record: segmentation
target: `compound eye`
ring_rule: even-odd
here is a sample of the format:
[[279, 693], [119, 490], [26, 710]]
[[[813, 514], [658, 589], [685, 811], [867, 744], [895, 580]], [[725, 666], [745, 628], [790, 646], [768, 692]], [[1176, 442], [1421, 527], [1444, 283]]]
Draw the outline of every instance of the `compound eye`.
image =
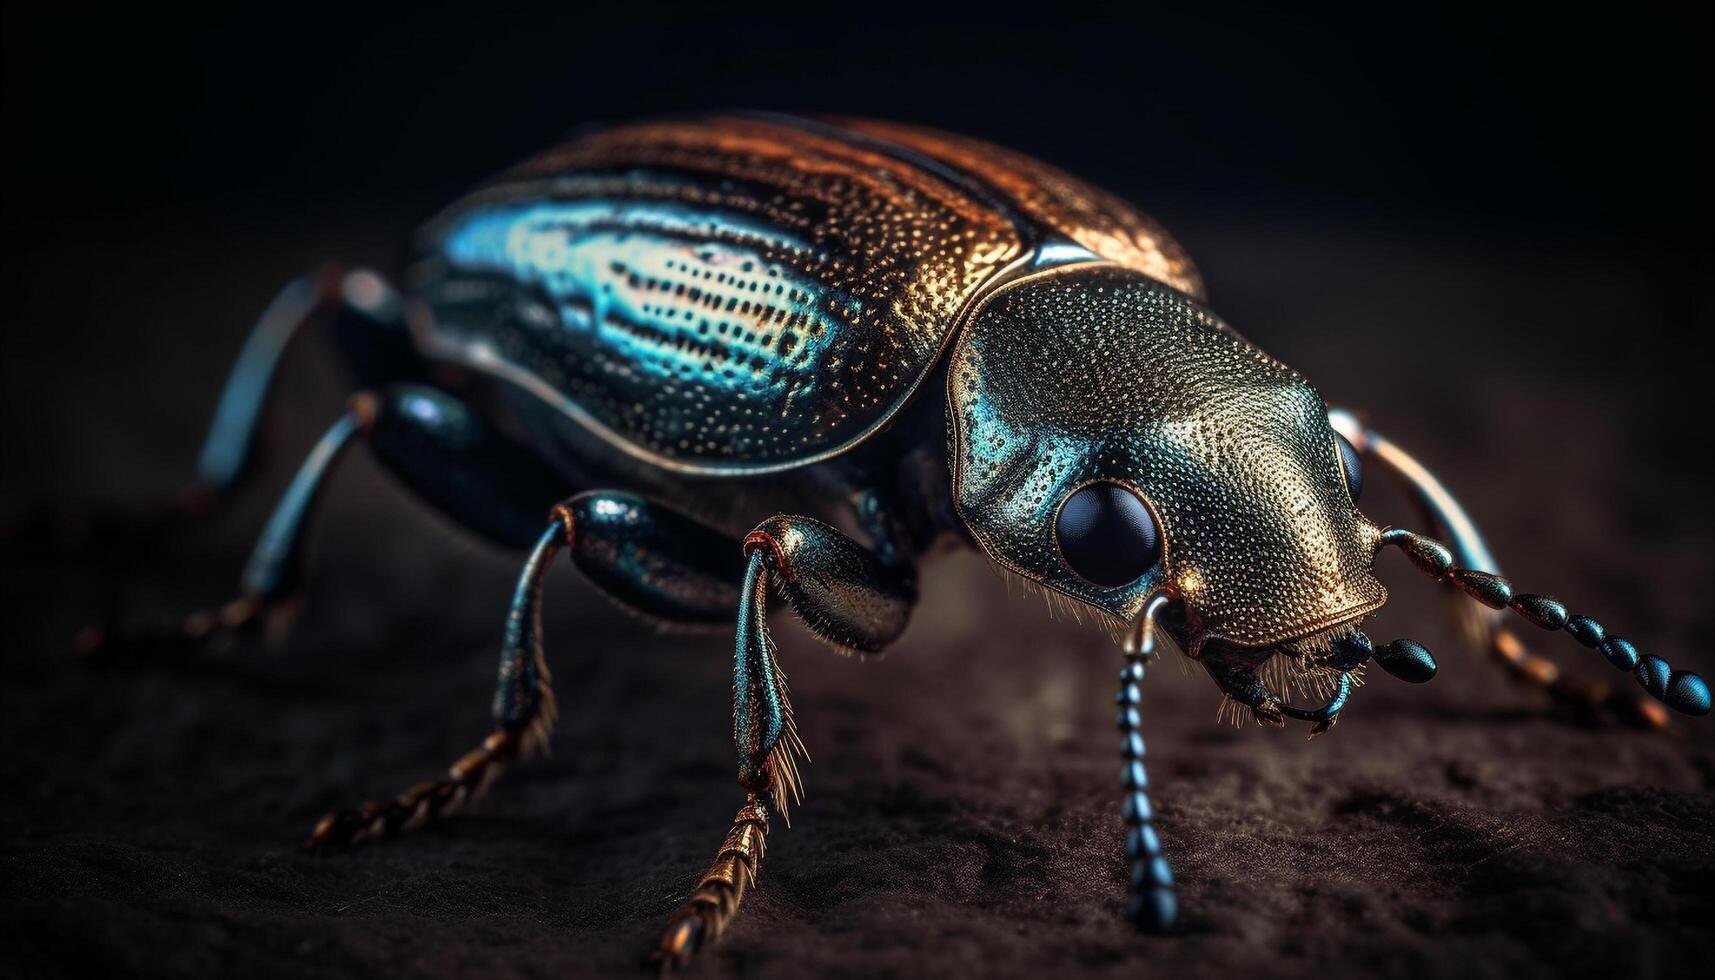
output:
[[1354, 503], [1360, 499], [1363, 486], [1363, 470], [1360, 456], [1354, 446], [1343, 436], [1336, 433], [1336, 444], [1347, 487]]
[[1060, 508], [1055, 529], [1061, 555], [1075, 573], [1095, 585], [1107, 588], [1124, 586], [1140, 578], [1159, 562], [1161, 551], [1161, 539], [1153, 517], [1144, 502], [1126, 486], [1112, 482], [1099, 482], [1082, 487], [1067, 498]]

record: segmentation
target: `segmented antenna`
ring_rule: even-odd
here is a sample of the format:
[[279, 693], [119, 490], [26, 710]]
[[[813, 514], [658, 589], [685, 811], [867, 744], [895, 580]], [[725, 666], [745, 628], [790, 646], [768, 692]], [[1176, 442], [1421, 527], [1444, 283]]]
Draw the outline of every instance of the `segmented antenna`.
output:
[[1510, 609], [1540, 629], [1565, 631], [1582, 645], [1597, 650], [1618, 670], [1630, 672], [1647, 693], [1676, 711], [1693, 716], [1707, 715], [1711, 709], [1711, 695], [1707, 682], [1695, 672], [1674, 669], [1663, 657], [1640, 654], [1631, 642], [1609, 633], [1603, 625], [1592, 617], [1571, 613], [1563, 603], [1549, 596], [1516, 592], [1509, 580], [1491, 573], [1455, 566], [1449, 549], [1430, 538], [1399, 528], [1388, 528], [1380, 536], [1380, 544], [1398, 546], [1419, 570], [1432, 579], [1450, 583], [1489, 609]]
[[1141, 734], [1141, 683], [1145, 675], [1146, 662], [1155, 658], [1155, 616], [1169, 603], [1165, 596], [1152, 600], [1124, 645], [1125, 664], [1120, 675], [1117, 722], [1121, 736], [1123, 765], [1121, 783], [1125, 793], [1122, 813], [1126, 828], [1126, 852], [1130, 867], [1130, 902], [1127, 916], [1142, 931], [1163, 934], [1173, 926], [1177, 916], [1177, 902], [1173, 872], [1163, 853], [1154, 822], [1154, 808], [1147, 792], [1148, 780], [1144, 766], [1145, 744]]

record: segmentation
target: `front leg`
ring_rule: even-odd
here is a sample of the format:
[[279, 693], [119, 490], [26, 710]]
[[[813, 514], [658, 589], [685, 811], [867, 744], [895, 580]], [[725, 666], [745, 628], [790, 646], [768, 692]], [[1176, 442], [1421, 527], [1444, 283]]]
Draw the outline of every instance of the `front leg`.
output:
[[765, 521], [745, 539], [746, 570], [735, 644], [734, 732], [738, 758], [738, 779], [747, 796], [715, 858], [691, 896], [669, 923], [654, 957], [665, 967], [685, 966], [700, 948], [716, 939], [737, 912], [747, 889], [759, 873], [771, 810], [786, 818], [788, 805], [803, 795], [796, 757], [803, 753], [765, 617], [771, 586], [817, 636], [841, 651], [860, 654], [880, 652], [903, 632], [917, 594], [912, 566], [900, 559], [884, 562], [877, 554], [828, 525], [805, 517], [778, 516]]

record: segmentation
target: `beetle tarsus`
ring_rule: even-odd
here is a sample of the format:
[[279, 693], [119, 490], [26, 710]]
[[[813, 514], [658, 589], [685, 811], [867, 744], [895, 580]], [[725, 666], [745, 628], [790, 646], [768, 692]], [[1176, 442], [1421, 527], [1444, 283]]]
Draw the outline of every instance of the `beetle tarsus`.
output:
[[359, 806], [332, 811], [320, 820], [303, 846], [306, 851], [322, 852], [396, 836], [457, 813], [481, 797], [506, 766], [521, 759], [545, 744], [553, 713], [551, 707], [522, 727], [499, 729], [486, 738], [483, 743], [453, 764], [444, 778], [417, 783], [391, 801], [369, 801]]
[[696, 889], [670, 920], [651, 959], [663, 973], [686, 966], [702, 948], [718, 939], [737, 912], [749, 887], [758, 879], [766, 848], [771, 792], [751, 790], [734, 818], [733, 825], [719, 848], [714, 862], [702, 876]]
[[459, 812], [482, 794], [507, 766], [545, 748], [558, 714], [542, 646], [540, 607], [543, 583], [556, 558], [573, 536], [572, 511], [557, 505], [522, 570], [506, 622], [494, 706], [498, 728], [477, 747], [452, 764], [445, 777], [416, 784], [392, 801], [374, 801], [329, 813], [318, 824], [304, 845], [307, 850], [321, 851], [394, 836]]

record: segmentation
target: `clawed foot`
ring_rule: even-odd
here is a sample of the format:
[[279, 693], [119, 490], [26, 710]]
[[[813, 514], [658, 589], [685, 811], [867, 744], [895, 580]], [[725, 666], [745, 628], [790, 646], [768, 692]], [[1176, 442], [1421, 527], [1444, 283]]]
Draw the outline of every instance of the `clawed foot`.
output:
[[480, 791], [464, 781], [449, 779], [420, 782], [392, 801], [369, 801], [357, 807], [333, 811], [322, 818], [302, 846], [305, 851], [321, 853], [394, 836], [423, 827], [435, 820], [455, 815]]
[[705, 917], [689, 906], [678, 911], [668, 922], [658, 947], [649, 958], [647, 965], [653, 966], [661, 976], [665, 976], [677, 970], [687, 967], [704, 944], [709, 932]]
[[481, 796], [507, 765], [545, 745], [551, 717], [521, 727], [497, 729], [478, 747], [451, 765], [445, 778], [418, 783], [391, 801], [369, 801], [359, 806], [332, 811], [320, 820], [302, 847], [310, 852], [322, 852], [400, 835], [458, 813]]
[[704, 874], [697, 888], [670, 920], [655, 951], [647, 961], [663, 975], [689, 965], [699, 950], [717, 939], [736, 914], [747, 891], [759, 874], [766, 847], [770, 809], [767, 793], [751, 792], [739, 810], [714, 862]]

